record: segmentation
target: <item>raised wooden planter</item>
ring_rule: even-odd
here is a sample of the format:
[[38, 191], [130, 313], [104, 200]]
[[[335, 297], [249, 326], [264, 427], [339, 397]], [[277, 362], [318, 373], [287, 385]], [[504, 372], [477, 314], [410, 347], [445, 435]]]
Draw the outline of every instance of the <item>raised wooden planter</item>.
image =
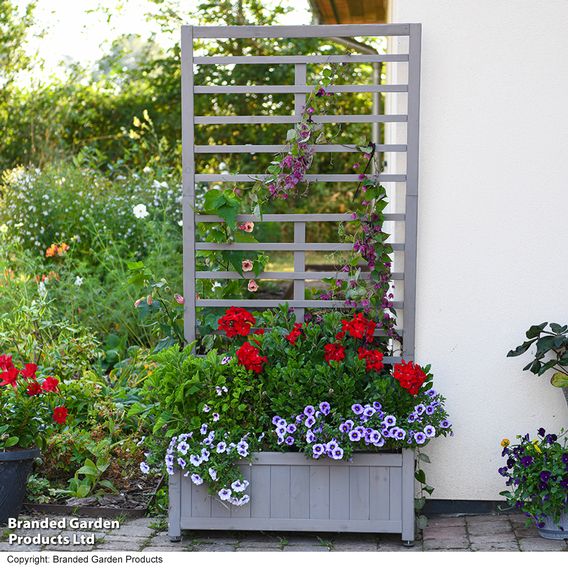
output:
[[182, 529], [205, 530], [242, 530], [400, 533], [405, 544], [414, 541], [414, 450], [404, 450], [400, 453], [361, 453], [354, 456], [351, 462], [335, 461], [328, 458], [313, 460], [299, 453], [266, 452], [253, 454], [253, 464], [243, 463], [240, 470], [250, 482], [249, 491], [251, 499], [247, 505], [239, 507], [229, 505], [210, 495], [204, 485], [196, 486], [178, 471], [170, 477], [169, 492], [169, 535], [172, 540], [179, 540]]

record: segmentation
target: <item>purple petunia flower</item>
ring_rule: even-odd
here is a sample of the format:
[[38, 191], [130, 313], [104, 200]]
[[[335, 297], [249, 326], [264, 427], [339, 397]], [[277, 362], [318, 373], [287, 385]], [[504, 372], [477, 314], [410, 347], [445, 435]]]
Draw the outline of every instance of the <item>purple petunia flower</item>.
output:
[[418, 404], [420, 405], [415, 406], [415, 411], [418, 415], [422, 415], [423, 414], [425, 410], [425, 406], [422, 404]]
[[143, 474], [148, 474], [150, 470], [150, 467], [145, 462], [141, 462], [140, 465], [140, 469]]
[[224, 442], [220, 442], [217, 444], [216, 451], [218, 453], [223, 453], [226, 451], [227, 447], [226, 443]]
[[278, 427], [275, 429], [275, 433], [279, 436], [284, 436], [284, 435], [286, 432], [286, 428], [282, 427]]
[[344, 453], [343, 449], [338, 446], [333, 450], [332, 449], [331, 455], [332, 459], [339, 460], [341, 460], [343, 457]]
[[289, 424], [286, 428], [287, 433], [293, 434], [295, 433], [297, 429], [296, 425], [292, 424]]
[[237, 452], [243, 457], [247, 457], [248, 455], [248, 445], [249, 444], [242, 440], [237, 444]]
[[435, 428], [431, 425], [427, 425], [424, 429], [424, 432], [428, 438], [432, 438], [435, 437], [436, 432]]
[[177, 451], [178, 451], [184, 455], [186, 455], [190, 447], [185, 441], [184, 441], [177, 445]]
[[189, 460], [192, 465], [197, 467], [198, 466], [202, 463], [202, 458], [196, 455], [191, 455]]
[[360, 404], [353, 404], [351, 408], [354, 414], [359, 415], [360, 415], [363, 413], [364, 409], [362, 405]]
[[287, 421], [281, 418], [277, 421], [276, 425], [279, 427], [285, 428], [287, 425]]
[[396, 422], [396, 418], [392, 415], [387, 415], [384, 419], [382, 423], [386, 426], [390, 427], [395, 426]]
[[285, 443], [289, 446], [293, 445], [295, 440], [294, 439], [292, 436], [288, 436], [285, 440]]
[[441, 427], [445, 429], [447, 429], [451, 427], [451, 422], [447, 420], [443, 420], [440, 424]]
[[306, 416], [312, 416], [315, 412], [315, 408], [311, 405], [309, 405], [304, 408], [304, 414], [308, 415]]
[[427, 391], [426, 394], [428, 396], [431, 398], [435, 397], [437, 394], [437, 392], [433, 389], [431, 389]]
[[339, 429], [341, 432], [346, 433], [350, 431], [350, 429], [349, 425], [345, 422], [344, 422], [339, 425]]
[[313, 453], [313, 457], [316, 459], [320, 457], [325, 451], [325, 448], [323, 444], [315, 444], [312, 449]]
[[185, 469], [186, 465], [187, 465], [185, 460], [184, 459], [180, 457], [177, 461], [179, 466], [183, 469]]
[[356, 430], [351, 430], [353, 431], [349, 432], [349, 439], [352, 441], [359, 441], [361, 438], [361, 434]]
[[312, 443], [316, 440], [316, 436], [315, 435], [311, 430], [307, 430], [305, 438], [307, 443]]
[[320, 410], [323, 415], [327, 416], [330, 412], [331, 408], [329, 403], [327, 402], [321, 402], [319, 405]]
[[412, 423], [416, 421], [417, 417], [414, 413], [411, 413], [408, 417], [407, 419], [409, 423]]
[[228, 500], [231, 496], [232, 495], [232, 491], [231, 490], [227, 488], [222, 488], [218, 493], [219, 496], [222, 501]]
[[208, 472], [212, 480], [215, 481], [217, 480], [217, 472], [214, 468], [210, 468], [209, 467]]
[[425, 410], [426, 414], [430, 416], [434, 414], [435, 410], [435, 409], [432, 405], [428, 405]]
[[201, 435], [205, 435], [207, 432], [208, 427], [207, 424], [202, 424], [200, 431]]
[[200, 485], [203, 483], [203, 479], [197, 474], [195, 473], [191, 475], [191, 481], [196, 485]]
[[369, 418], [373, 416], [376, 412], [376, 411], [373, 407], [367, 406], [364, 408], [363, 415], [368, 418]]
[[426, 441], [426, 435], [422, 432], [418, 432], [414, 434], [414, 439], [416, 442], [416, 443], [421, 445], [422, 444]]
[[306, 427], [311, 428], [315, 423], [315, 419], [313, 416], [309, 416], [306, 419], [304, 423]]
[[238, 493], [243, 492], [245, 491], [249, 484], [250, 483], [246, 480], [241, 481], [239, 480], [235, 480], [231, 485], [231, 487], [233, 491]]
[[272, 419], [272, 424], [274, 425], [278, 425], [278, 423], [281, 419], [281, 417], [279, 416], [274, 416]]
[[381, 403], [377, 402], [373, 402], [372, 405], [375, 410], [379, 411], [383, 408], [382, 407]]

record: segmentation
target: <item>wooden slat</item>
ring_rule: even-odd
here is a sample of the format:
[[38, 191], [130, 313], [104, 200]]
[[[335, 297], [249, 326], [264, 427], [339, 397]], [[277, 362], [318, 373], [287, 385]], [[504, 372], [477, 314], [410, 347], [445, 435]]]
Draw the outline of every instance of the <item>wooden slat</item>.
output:
[[[249, 214], [237, 215], [237, 222], [245, 222], [249, 221], [256, 222], [275, 222], [279, 223], [290, 222], [340, 222], [353, 221], [352, 214], [348, 213], [343, 213], [339, 214], [265, 214], [261, 216]], [[226, 222], [221, 217], [213, 215], [195, 215], [196, 222], [209, 223], [217, 223]], [[398, 214], [384, 214], [385, 221], [405, 221], [405, 215], [402, 213]]]
[[[253, 273], [245, 273], [241, 276], [237, 271], [196, 271], [196, 279], [212, 279], [216, 280], [231, 279], [258, 279], [291, 280], [300, 279], [317, 281], [329, 278], [333, 278], [337, 280], [348, 280], [352, 278], [350, 274], [339, 271], [335, 272], [329, 271], [270, 271], [262, 272], [257, 276]], [[404, 280], [404, 273], [391, 273], [391, 280]], [[359, 275], [359, 279], [366, 280], [370, 280], [370, 273], [363, 272]]]
[[350, 509], [350, 493], [344, 489], [349, 488], [349, 481], [351, 468], [346, 468], [338, 466], [330, 466], [330, 519], [349, 519]]
[[[312, 85], [203, 85], [194, 87], [194, 94], [287, 94], [310, 93], [315, 90], [316, 86]], [[405, 92], [409, 91], [407, 85], [382, 84], [380, 85], [344, 85], [330, 86], [326, 88], [327, 92], [336, 93], [358, 93]]]
[[374, 520], [378, 519], [385, 520], [389, 519], [390, 500], [389, 499], [389, 468], [385, 467], [372, 467], [370, 475], [370, 519]]
[[[271, 176], [268, 174], [195, 174], [195, 182], [250, 182], [261, 181]], [[305, 176], [305, 182], [356, 182], [360, 181], [357, 174], [309, 174]], [[406, 175], [400, 174], [382, 174], [378, 176], [378, 180], [384, 182], [402, 182], [406, 181]]]
[[[409, 36], [410, 24], [358, 24], [356, 25], [307, 25], [287, 26], [283, 25], [277, 26], [193, 26], [194, 38], [210, 38], [215, 39], [230, 38], [234, 39], [241, 38], [281, 38], [354, 37], [375, 36], [379, 37], [386, 36]], [[185, 29], [192, 26], [181, 26]]]
[[310, 509], [310, 519], [330, 519], [330, 467], [324, 467], [310, 466], [310, 491], [309, 495]]
[[[290, 145], [259, 145], [247, 144], [245, 145], [197, 145], [193, 148], [196, 154], [230, 154], [241, 153], [245, 154], [268, 153], [278, 153], [289, 152]], [[311, 148], [317, 153], [361, 153], [356, 145], [325, 144], [321, 145], [312, 145]], [[408, 146], [400, 144], [376, 144], [376, 152], [406, 152]]]
[[[209, 251], [216, 250], [257, 251], [348, 251], [353, 250], [353, 243], [303, 243], [299, 242], [289, 243], [238, 243], [240, 242], [225, 243], [197, 242], [195, 245], [195, 250], [205, 250]], [[400, 243], [387, 243], [396, 251], [404, 251], [404, 244]]]
[[349, 519], [366, 520], [370, 518], [369, 506], [370, 490], [370, 467], [352, 467], [350, 470], [350, 481], [349, 485], [350, 495], [350, 510]]
[[289, 465], [274, 465], [270, 466], [271, 476], [271, 484], [272, 490], [270, 496], [270, 518], [290, 518], [290, 467]]
[[[292, 124], [299, 123], [301, 119], [301, 115], [254, 115], [250, 116], [230, 115], [218, 115], [214, 116], [194, 116], [194, 123], [202, 125], [246, 124]], [[407, 122], [407, 115], [312, 115], [313, 123], [382, 123]]]
[[309, 485], [310, 481], [309, 472], [309, 468], [304, 465], [292, 465], [290, 468], [290, 518], [309, 519], [309, 501], [305, 498], [309, 493]]
[[353, 452], [352, 461], [338, 461], [332, 460], [326, 457], [315, 460], [301, 453], [291, 452], [255, 452], [253, 455], [253, 472], [257, 464], [264, 465], [300, 465], [314, 467], [328, 467], [331, 465], [339, 467], [364, 466], [389, 467], [401, 468], [403, 461], [401, 452], [390, 452], [380, 451], [378, 452]]
[[[232, 307], [265, 308], [275, 308], [284, 303], [282, 300], [256, 299], [200, 299], [196, 301], [196, 307]], [[345, 301], [341, 300], [285, 300], [289, 307], [296, 308], [345, 308]], [[403, 309], [403, 302], [394, 302], [392, 306], [396, 309]]]
[[252, 468], [252, 472], [250, 480], [251, 487], [254, 487], [255, 498], [251, 500], [251, 518], [268, 518], [270, 515], [270, 495], [271, 491], [270, 480], [270, 465], [256, 465]]
[[408, 54], [377, 54], [375, 55], [303, 55], [281, 56], [198, 56], [193, 58], [193, 64], [214, 65], [257, 64], [264, 64], [268, 65], [281, 64], [295, 64], [299, 63], [310, 64], [355, 63], [396, 62], [404, 62], [408, 61]]

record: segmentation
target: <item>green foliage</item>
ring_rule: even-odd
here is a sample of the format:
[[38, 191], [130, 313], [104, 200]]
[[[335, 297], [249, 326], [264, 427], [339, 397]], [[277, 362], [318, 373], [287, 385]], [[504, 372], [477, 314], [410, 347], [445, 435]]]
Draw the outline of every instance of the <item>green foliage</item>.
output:
[[[526, 365], [523, 370], [529, 370], [534, 374], [540, 376], [552, 369], [556, 371], [550, 381], [553, 386], [561, 388], [568, 387], [568, 325], [544, 322], [539, 325], [532, 325], [526, 333], [527, 341], [507, 353], [507, 357], [514, 357], [522, 355], [534, 345], [536, 349], [533, 360]], [[550, 329], [546, 329], [549, 324]]]

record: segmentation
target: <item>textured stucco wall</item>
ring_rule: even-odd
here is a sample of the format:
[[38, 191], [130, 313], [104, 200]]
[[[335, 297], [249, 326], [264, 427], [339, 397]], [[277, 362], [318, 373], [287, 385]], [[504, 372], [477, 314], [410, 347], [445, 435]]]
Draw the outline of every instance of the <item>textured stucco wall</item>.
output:
[[535, 432], [539, 425], [555, 431], [568, 424], [568, 410], [561, 391], [550, 386], [547, 380], [521, 370], [528, 358], [505, 358], [507, 351], [521, 342], [528, 325], [545, 321], [568, 322], [568, 2], [564, 0], [392, 0], [391, 21], [423, 24], [417, 303], [417, 362], [432, 362], [438, 388], [446, 393], [455, 429], [455, 438], [437, 440], [427, 448], [433, 463], [428, 468], [429, 480], [435, 487], [434, 499], [498, 499], [504, 483], [495, 470], [502, 464], [499, 442], [503, 436], [513, 439], [517, 433]]

